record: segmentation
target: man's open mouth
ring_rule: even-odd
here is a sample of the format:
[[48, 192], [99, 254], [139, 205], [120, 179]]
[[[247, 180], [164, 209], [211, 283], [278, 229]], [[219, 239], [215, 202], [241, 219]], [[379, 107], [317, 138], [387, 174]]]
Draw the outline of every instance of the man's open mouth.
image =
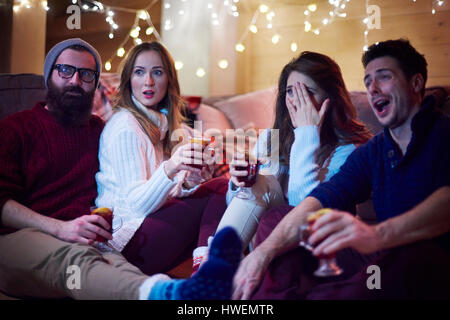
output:
[[386, 99], [377, 99], [373, 104], [374, 108], [376, 109], [378, 113], [383, 113], [388, 105], [390, 104], [390, 100]]

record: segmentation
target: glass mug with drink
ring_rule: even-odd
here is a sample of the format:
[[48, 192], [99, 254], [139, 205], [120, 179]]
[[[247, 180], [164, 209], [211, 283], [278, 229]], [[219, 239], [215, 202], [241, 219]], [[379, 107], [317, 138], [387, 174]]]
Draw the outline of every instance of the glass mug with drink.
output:
[[236, 177], [237, 181], [245, 183], [243, 187], [239, 187], [239, 191], [236, 196], [236, 197], [241, 199], [252, 200], [256, 198], [251, 191], [252, 186], [256, 183], [257, 176], [259, 171], [260, 164], [257, 158], [250, 154], [250, 152], [246, 150], [244, 153], [244, 159], [248, 164], [244, 166], [238, 165], [234, 166], [236, 170], [241, 171], [247, 171], [247, 174], [244, 176], [240, 176]]
[[[210, 146], [211, 147], [207, 147], [211, 144], [212, 140], [208, 138], [204, 137], [191, 137], [188, 141], [192, 144], [196, 144], [201, 146], [201, 150], [203, 155], [203, 159], [205, 156], [205, 151], [212, 153], [208, 156], [214, 156], [213, 151], [214, 153], [214, 148]], [[193, 159], [193, 162], [188, 164], [188, 165], [196, 168], [201, 169], [206, 166], [206, 164], [203, 160], [200, 162], [196, 160], [198, 159]], [[191, 150], [193, 152], [197, 150], [194, 146]]]
[[[121, 217], [114, 217], [112, 208], [92, 206], [90, 209], [90, 215], [98, 215], [105, 219], [110, 226], [110, 230], [106, 230], [112, 234], [120, 229], [122, 225], [122, 221]], [[113, 250], [108, 246], [107, 242], [108, 240], [101, 235], [97, 234], [95, 240], [97, 242], [96, 246], [99, 250], [105, 252], [109, 252]], [[116, 223], [116, 225], [113, 229], [113, 219]]]
[[[340, 275], [343, 271], [337, 264], [336, 257], [336, 253], [326, 255], [322, 255], [318, 257], [319, 261], [319, 267], [314, 273], [315, 276], [322, 277], [335, 276]], [[315, 248], [308, 243], [308, 239], [312, 232], [311, 228], [315, 221], [320, 217], [325, 214], [331, 211], [332, 209], [324, 208], [308, 215], [307, 222], [299, 227], [299, 239], [300, 237], [299, 245], [305, 248], [311, 252]]]

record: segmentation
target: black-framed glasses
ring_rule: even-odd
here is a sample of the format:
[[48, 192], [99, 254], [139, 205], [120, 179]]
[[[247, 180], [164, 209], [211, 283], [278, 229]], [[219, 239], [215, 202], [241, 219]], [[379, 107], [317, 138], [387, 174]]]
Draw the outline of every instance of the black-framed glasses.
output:
[[69, 79], [72, 78], [76, 71], [77, 73], [78, 71], [80, 79], [84, 82], [90, 83], [91, 82], [95, 80], [98, 74], [97, 71], [91, 69], [85, 68], [78, 68], [74, 66], [66, 64], [56, 64], [53, 68], [58, 70], [58, 74], [61, 78], [65, 79]]

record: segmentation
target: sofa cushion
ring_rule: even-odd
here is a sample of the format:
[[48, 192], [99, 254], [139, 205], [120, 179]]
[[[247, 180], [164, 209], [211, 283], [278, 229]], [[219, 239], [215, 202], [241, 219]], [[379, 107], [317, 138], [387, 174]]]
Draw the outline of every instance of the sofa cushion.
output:
[[44, 82], [43, 76], [35, 74], [0, 74], [0, 120], [11, 114], [24, 110], [32, 108], [38, 101], [45, 101], [47, 91]]
[[222, 111], [228, 119], [233, 127], [234, 128], [247, 128], [252, 127], [258, 129], [272, 128], [275, 117], [276, 87], [272, 87], [270, 88], [232, 97], [222, 101], [215, 103], [215, 107]]
[[383, 129], [370, 106], [368, 100], [366, 92], [360, 91], [351, 91], [350, 94], [351, 100], [355, 107], [357, 112], [357, 116], [359, 121], [366, 125], [367, 129], [375, 135], [382, 131]]
[[196, 121], [201, 121], [202, 125], [202, 131], [206, 136], [210, 137], [214, 135], [222, 134], [225, 138], [227, 128], [228, 129], [233, 129], [229, 121], [225, 115], [221, 111], [206, 104], [201, 103], [199, 107], [195, 111], [196, 117]]

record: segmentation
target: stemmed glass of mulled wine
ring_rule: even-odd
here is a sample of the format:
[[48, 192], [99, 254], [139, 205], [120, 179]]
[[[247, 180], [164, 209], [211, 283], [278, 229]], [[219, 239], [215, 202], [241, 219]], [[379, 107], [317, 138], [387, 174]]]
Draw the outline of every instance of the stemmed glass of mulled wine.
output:
[[[318, 256], [319, 262], [319, 267], [314, 273], [315, 276], [322, 277], [335, 276], [340, 275], [343, 271], [338, 265], [336, 259], [336, 253], [326, 255], [322, 255]], [[307, 222], [299, 227], [299, 245], [305, 248], [310, 251], [313, 251], [314, 247], [308, 242], [308, 238], [312, 235], [312, 226], [317, 219], [324, 214], [330, 211], [330, 209], [322, 209], [318, 211], [310, 214], [307, 218]]]

